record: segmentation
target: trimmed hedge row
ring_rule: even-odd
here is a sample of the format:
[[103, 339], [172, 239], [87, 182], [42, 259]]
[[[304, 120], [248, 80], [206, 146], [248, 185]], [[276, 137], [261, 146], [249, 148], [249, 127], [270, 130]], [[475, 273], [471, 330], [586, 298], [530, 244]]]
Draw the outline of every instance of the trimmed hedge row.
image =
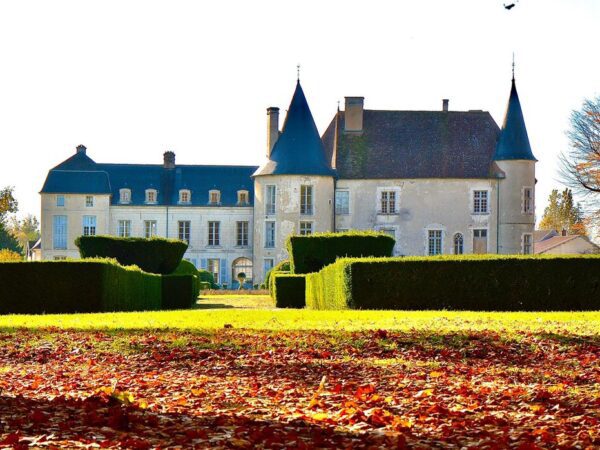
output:
[[166, 275], [162, 276], [162, 309], [190, 309], [197, 299], [198, 295], [198, 284], [197, 277], [189, 274], [182, 275]]
[[147, 273], [136, 267], [123, 267], [113, 262], [105, 260], [84, 261], [10, 262], [0, 263], [0, 314], [54, 313], [156, 310], [161, 309], [161, 276]]
[[184, 241], [154, 237], [150, 239], [138, 238], [126, 238], [110, 236], [80, 236], [75, 241], [82, 258], [114, 258], [122, 265], [136, 265], [146, 272], [166, 275], [175, 271], [181, 261], [188, 246]]
[[290, 273], [290, 260], [282, 260], [277, 264], [270, 269], [265, 275], [264, 284], [263, 282], [265, 288], [270, 290], [271, 278], [272, 274], [276, 272], [281, 272]]
[[197, 300], [200, 290], [200, 283], [201, 283], [198, 272], [194, 264], [186, 260], [182, 260], [175, 271], [170, 275], [188, 275], [192, 276], [194, 281], [193, 286], [194, 289], [193, 294], [193, 298]]
[[290, 269], [292, 273], [299, 274], [317, 272], [326, 266], [336, 261], [340, 257], [387, 257], [392, 256], [395, 243], [395, 239], [384, 233], [369, 231], [351, 231], [342, 233], [317, 233], [305, 236], [293, 235], [287, 239], [286, 245], [290, 258]]
[[600, 255], [570, 256], [501, 256], [493, 255], [476, 256], [460, 256], [391, 258], [341, 259], [317, 273], [308, 274], [306, 281], [306, 305], [312, 309], [383, 309], [416, 310], [430, 309], [506, 311], [600, 310]]
[[274, 274], [272, 278], [273, 290], [273, 295], [277, 308], [305, 308], [305, 275], [289, 274], [285, 274], [280, 272]]

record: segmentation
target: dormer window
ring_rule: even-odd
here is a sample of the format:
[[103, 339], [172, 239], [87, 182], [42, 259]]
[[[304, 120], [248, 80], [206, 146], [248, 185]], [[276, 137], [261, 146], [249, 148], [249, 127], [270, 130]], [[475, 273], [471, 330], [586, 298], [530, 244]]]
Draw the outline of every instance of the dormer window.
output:
[[145, 192], [145, 202], [149, 204], [153, 204], [157, 203], [157, 190], [155, 189], [147, 189]]
[[191, 201], [191, 191], [186, 189], [183, 189], [179, 191], [179, 203], [182, 204], [189, 204]]
[[249, 204], [249, 194], [247, 190], [241, 190], [237, 192], [238, 204], [244, 206]]
[[131, 190], [126, 188], [123, 188], [119, 190], [120, 197], [119, 198], [119, 202], [123, 204], [127, 204], [131, 202]]
[[221, 203], [221, 198], [220, 191], [218, 190], [210, 190], [209, 193], [209, 204], [213, 205], [217, 205]]

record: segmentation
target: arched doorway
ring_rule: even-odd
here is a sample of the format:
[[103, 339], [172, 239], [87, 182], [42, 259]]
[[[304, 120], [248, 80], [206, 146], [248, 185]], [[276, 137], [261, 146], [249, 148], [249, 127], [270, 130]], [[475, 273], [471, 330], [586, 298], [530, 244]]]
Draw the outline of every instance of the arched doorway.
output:
[[233, 289], [239, 287], [237, 279], [238, 274], [243, 272], [246, 276], [245, 283], [245, 287], [252, 287], [253, 281], [252, 262], [249, 258], [241, 257], [234, 260], [232, 264], [232, 276], [231, 280]]

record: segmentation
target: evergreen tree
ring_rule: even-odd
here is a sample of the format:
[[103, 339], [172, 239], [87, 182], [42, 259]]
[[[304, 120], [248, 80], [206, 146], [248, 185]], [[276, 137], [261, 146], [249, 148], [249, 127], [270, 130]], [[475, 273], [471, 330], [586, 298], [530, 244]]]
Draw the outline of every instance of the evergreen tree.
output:
[[18, 241], [13, 237], [6, 227], [6, 219], [8, 214], [16, 212], [18, 204], [13, 195], [13, 187], [7, 187], [0, 190], [0, 249], [6, 248], [7, 249], [18, 252], [20, 249]]
[[555, 230], [559, 232], [565, 229], [568, 234], [573, 234], [586, 235], [587, 233], [581, 208], [579, 204], [575, 205], [571, 190], [567, 188], [563, 192], [553, 189], [549, 197], [549, 203], [544, 212], [539, 228], [545, 230]]

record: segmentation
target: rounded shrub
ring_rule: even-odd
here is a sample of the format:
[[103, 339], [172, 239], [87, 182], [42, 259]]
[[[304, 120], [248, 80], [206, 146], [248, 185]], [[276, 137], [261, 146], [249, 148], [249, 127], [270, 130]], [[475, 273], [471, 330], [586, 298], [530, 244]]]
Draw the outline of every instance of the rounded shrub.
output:
[[194, 298], [198, 297], [200, 290], [200, 279], [198, 273], [198, 271], [194, 265], [194, 264], [186, 260], [182, 260], [176, 269], [171, 275], [192, 275], [194, 278], [194, 291], [193, 289]]

